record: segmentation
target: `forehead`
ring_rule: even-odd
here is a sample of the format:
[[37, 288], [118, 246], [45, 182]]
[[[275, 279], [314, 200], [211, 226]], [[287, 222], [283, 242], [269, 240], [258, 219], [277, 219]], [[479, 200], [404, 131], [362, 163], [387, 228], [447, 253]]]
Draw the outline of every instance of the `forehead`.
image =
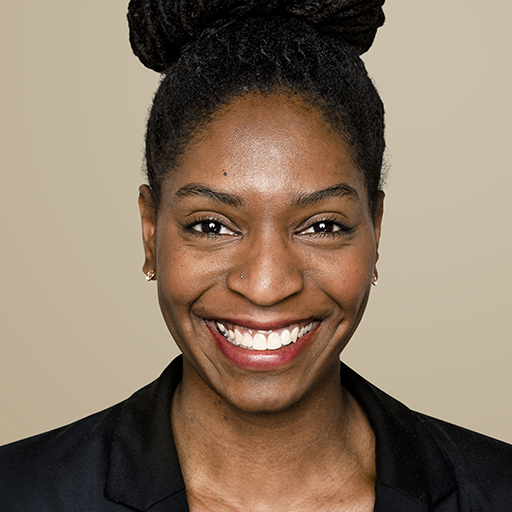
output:
[[171, 193], [190, 183], [204, 184], [218, 188], [227, 188], [233, 192], [262, 193], [269, 196], [286, 191], [293, 193], [310, 192], [344, 182], [357, 189], [361, 198], [366, 195], [363, 175], [353, 161], [344, 141], [325, 120], [320, 111], [295, 96], [279, 94], [268, 95], [252, 94], [237, 99], [218, 111], [210, 122], [200, 130], [184, 150], [179, 166], [172, 171]]

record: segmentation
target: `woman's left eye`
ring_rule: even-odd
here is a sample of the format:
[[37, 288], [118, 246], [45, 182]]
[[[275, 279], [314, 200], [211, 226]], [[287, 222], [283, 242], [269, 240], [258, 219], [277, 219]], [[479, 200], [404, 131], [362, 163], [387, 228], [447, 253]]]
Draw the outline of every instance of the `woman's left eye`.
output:
[[343, 231], [349, 231], [349, 228], [338, 222], [333, 221], [329, 220], [322, 220], [311, 225], [306, 229], [302, 231], [301, 230], [301, 234], [326, 234], [337, 233]]

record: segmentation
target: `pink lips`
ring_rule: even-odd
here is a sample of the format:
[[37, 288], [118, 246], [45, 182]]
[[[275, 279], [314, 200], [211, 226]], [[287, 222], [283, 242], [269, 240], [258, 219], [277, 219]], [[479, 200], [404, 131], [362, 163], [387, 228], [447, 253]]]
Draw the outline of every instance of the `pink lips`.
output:
[[[240, 347], [235, 345], [219, 333], [213, 320], [206, 321], [206, 323], [217, 345], [224, 356], [237, 366], [250, 370], [267, 370], [278, 369], [288, 364], [296, 358], [304, 349], [316, 331], [320, 322], [315, 322], [311, 331], [301, 337], [295, 342], [275, 350], [258, 351]], [[268, 331], [280, 327], [276, 324], [259, 324], [251, 323], [251, 325], [246, 327], [263, 331]]]

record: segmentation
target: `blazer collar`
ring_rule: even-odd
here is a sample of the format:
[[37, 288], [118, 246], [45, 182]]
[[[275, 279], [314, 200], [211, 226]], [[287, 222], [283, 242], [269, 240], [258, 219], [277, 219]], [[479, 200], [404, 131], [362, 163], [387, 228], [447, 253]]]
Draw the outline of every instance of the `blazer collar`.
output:
[[106, 497], [115, 502], [127, 505], [137, 510], [168, 510], [187, 511], [185, 487], [172, 434], [170, 419], [170, 406], [173, 393], [182, 377], [182, 360], [181, 355], [171, 363], [157, 380], [135, 393], [122, 405], [113, 437], [105, 493]]
[[[112, 441], [105, 494], [109, 500], [127, 505], [137, 510], [169, 510], [172, 503], [172, 510], [187, 511], [186, 493], [170, 423], [170, 406], [173, 393], [182, 377], [182, 357], [178, 356], [164, 371], [159, 379], [132, 395], [121, 407]], [[440, 511], [455, 498], [456, 483], [453, 473], [445, 458], [424, 424], [422, 417], [371, 384], [342, 363], [341, 382], [353, 395], [363, 408], [375, 433], [377, 474], [375, 511], [400, 510], [411, 512]]]
[[341, 376], [342, 385], [350, 391], [364, 410], [374, 431], [376, 439], [376, 511], [385, 510], [405, 510], [409, 511], [443, 510], [444, 505], [454, 499], [457, 486], [453, 471], [429, 432], [421, 415], [411, 410], [374, 386], [348, 367], [342, 363]]

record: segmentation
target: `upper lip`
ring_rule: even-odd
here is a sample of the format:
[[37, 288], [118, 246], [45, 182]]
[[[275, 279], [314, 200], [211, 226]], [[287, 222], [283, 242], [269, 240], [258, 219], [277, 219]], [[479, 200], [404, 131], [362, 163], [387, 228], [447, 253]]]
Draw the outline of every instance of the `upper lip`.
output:
[[260, 320], [252, 318], [250, 319], [241, 319], [221, 317], [211, 318], [212, 321], [224, 322], [259, 331], [270, 331], [288, 327], [289, 326], [297, 324], [302, 324], [307, 325], [316, 319], [311, 317], [296, 319], [298, 318], [292, 318], [268, 320]]

